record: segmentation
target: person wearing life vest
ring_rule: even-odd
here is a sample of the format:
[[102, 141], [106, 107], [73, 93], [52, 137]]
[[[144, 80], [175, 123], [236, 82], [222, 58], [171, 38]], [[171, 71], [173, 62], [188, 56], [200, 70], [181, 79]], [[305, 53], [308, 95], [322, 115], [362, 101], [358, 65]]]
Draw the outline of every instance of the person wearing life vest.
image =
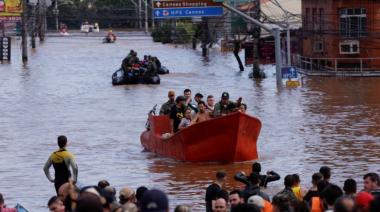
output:
[[[57, 195], [59, 190], [60, 186], [69, 181], [70, 178], [72, 178], [74, 182], [77, 182], [78, 168], [73, 155], [68, 151], [66, 149], [67, 144], [67, 140], [66, 136], [62, 135], [58, 137], [58, 143], [59, 149], [51, 154], [46, 162], [44, 167], [44, 171], [46, 176], [50, 182], [54, 183]], [[53, 165], [55, 172], [55, 177], [54, 179], [51, 177], [49, 169]], [[70, 167], [73, 170], [71, 174]]]

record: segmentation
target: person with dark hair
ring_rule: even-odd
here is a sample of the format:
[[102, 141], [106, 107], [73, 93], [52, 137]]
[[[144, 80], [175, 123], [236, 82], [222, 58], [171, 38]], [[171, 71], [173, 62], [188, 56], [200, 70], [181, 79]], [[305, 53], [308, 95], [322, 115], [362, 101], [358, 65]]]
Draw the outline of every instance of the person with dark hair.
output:
[[199, 101], [198, 104], [198, 108], [199, 112], [196, 115], [192, 120], [191, 125], [197, 123], [204, 121], [205, 121], [211, 118], [209, 113], [206, 112], [206, 106], [205, 102], [201, 101]]
[[248, 106], [244, 103], [241, 103], [240, 107], [239, 105], [239, 110], [238, 111], [242, 113], [246, 113], [247, 107]]
[[365, 174], [363, 178], [364, 182], [364, 190], [371, 193], [372, 195], [376, 196], [380, 196], [380, 179], [379, 174], [371, 172], [373, 173], [369, 173]]
[[80, 194], [77, 200], [77, 206], [75, 212], [103, 212], [103, 205], [100, 198], [101, 197], [96, 194], [91, 192], [84, 192]]
[[347, 196], [342, 196], [335, 202], [334, 207], [334, 212], [353, 212], [354, 210], [355, 203], [353, 199], [351, 197]]
[[338, 186], [330, 183], [320, 194], [321, 199], [322, 199], [325, 204], [326, 208], [326, 211], [333, 211], [334, 203], [335, 205], [336, 200], [342, 196], [343, 196], [343, 192], [342, 189]]
[[275, 195], [272, 200], [273, 212], [292, 212], [291, 204], [291, 200], [289, 199], [289, 195], [287, 195], [283, 193], [278, 193], [280, 194]]
[[207, 111], [210, 115], [211, 117], [212, 115], [214, 110], [215, 100], [213, 95], [208, 95], [207, 98], [206, 103], [207, 101], [206, 109], [206, 113]]
[[231, 212], [261, 212], [261, 211], [256, 205], [248, 204], [243, 203], [231, 208]]
[[252, 173], [258, 173], [260, 176], [260, 186], [266, 188], [268, 183], [271, 182], [279, 180], [281, 178], [279, 174], [273, 171], [269, 171], [264, 175], [260, 174], [261, 172], [261, 164], [257, 162], [256, 162], [252, 164]]
[[317, 186], [320, 181], [322, 181], [323, 177], [321, 173], [317, 172], [319, 173], [314, 173], [312, 176], [312, 186], [308, 191], [303, 198], [304, 202], [305, 200], [310, 206], [311, 204], [311, 199], [314, 197], [319, 197], [318, 187]]
[[284, 179], [284, 184], [285, 188], [280, 192], [275, 195], [274, 197], [279, 196], [285, 196], [290, 202], [294, 202], [298, 201], [292, 190], [292, 187], [294, 183], [294, 179], [293, 175], [287, 175]]
[[98, 187], [102, 189], [103, 189], [108, 186], [110, 186], [110, 183], [106, 180], [102, 180], [98, 182]]
[[184, 96], [186, 100], [185, 101], [185, 105], [193, 111], [195, 112], [193, 113], [197, 113], [198, 111], [197, 105], [192, 102], [192, 91], [190, 89], [186, 88], [183, 93], [183, 97]]
[[235, 175], [235, 180], [239, 181], [245, 184], [246, 186], [243, 192], [244, 200], [246, 203], [250, 196], [257, 195], [261, 196], [264, 199], [268, 201], [270, 201], [269, 195], [268, 195], [260, 190], [260, 176], [258, 173], [254, 172], [249, 176], [249, 179], [245, 177], [244, 173], [242, 172], [240, 172]]
[[156, 212], [154, 211], [161, 212], [169, 212], [169, 201], [167, 196], [163, 191], [155, 189], [150, 190], [146, 191], [142, 197], [140, 207], [140, 212]]
[[299, 176], [300, 175], [296, 174], [291, 175], [293, 176], [293, 183], [292, 190], [298, 200], [301, 201], [303, 200], [303, 195], [302, 190], [300, 184], [301, 181]]
[[65, 212], [65, 207], [63, 203], [57, 196], [54, 196], [49, 199], [48, 204], [47, 204], [50, 211], [51, 212]]
[[352, 198], [354, 198], [357, 191], [357, 184], [355, 180], [353, 179], [349, 179], [345, 180], [343, 188], [344, 191], [346, 196], [348, 196]]
[[[44, 167], [44, 171], [46, 176], [50, 182], [54, 183], [57, 194], [60, 186], [69, 181], [70, 178], [72, 178], [74, 182], [77, 182], [78, 168], [74, 158], [73, 154], [66, 150], [67, 140], [66, 136], [62, 135], [57, 137], [59, 149], [51, 154], [46, 162]], [[49, 169], [53, 165], [55, 172], [55, 178], [53, 179], [50, 174]], [[70, 170], [70, 166], [72, 170], [72, 174]]]
[[186, 105], [185, 107], [185, 102], [186, 100], [184, 96], [178, 96], [176, 99], [176, 105], [174, 105], [171, 109], [170, 114], [171, 130], [172, 132], [170, 133], [175, 133], [179, 130], [178, 127], [182, 119], [185, 115]]
[[322, 175], [323, 176], [323, 180], [327, 182], [328, 184], [331, 177], [331, 170], [330, 168], [326, 166], [322, 166], [319, 171]]
[[139, 204], [143, 195], [147, 190], [148, 192], [148, 188], [144, 186], [141, 186], [137, 188], [136, 191], [136, 200], [138, 207], [139, 205]]
[[[206, 204], [206, 212], [211, 212], [215, 209], [215, 205], [216, 197], [217, 199], [219, 193], [222, 189], [223, 188], [226, 181], [227, 174], [223, 171], [218, 171], [216, 174], [216, 181], [207, 187], [206, 192], [205, 198]], [[228, 199], [228, 194], [227, 197]]]
[[244, 197], [242, 193], [239, 189], [236, 189], [232, 190], [229, 194], [229, 199], [230, 207], [232, 208], [240, 204], [244, 203]]
[[8, 208], [6, 207], [4, 199], [2, 194], [0, 192], [0, 212], [16, 212], [18, 211], [14, 208]]

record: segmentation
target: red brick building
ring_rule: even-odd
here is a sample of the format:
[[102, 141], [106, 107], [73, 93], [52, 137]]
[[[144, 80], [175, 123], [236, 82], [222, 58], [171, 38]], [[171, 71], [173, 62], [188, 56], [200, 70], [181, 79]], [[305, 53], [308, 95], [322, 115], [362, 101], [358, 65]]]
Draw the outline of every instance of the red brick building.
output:
[[306, 70], [349, 71], [380, 71], [380, 0], [302, 0], [302, 50], [301, 55], [302, 57], [300, 65]]

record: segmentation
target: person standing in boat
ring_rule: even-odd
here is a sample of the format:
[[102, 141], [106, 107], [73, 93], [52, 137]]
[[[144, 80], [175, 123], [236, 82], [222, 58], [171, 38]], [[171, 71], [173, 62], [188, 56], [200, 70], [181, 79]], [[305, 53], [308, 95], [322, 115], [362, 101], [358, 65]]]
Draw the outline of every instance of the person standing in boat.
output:
[[213, 95], [208, 95], [207, 97], [207, 101], [206, 110], [212, 117], [212, 115], [214, 111], [215, 102], [214, 97]]
[[216, 104], [214, 108], [213, 117], [218, 117], [228, 115], [229, 113], [236, 112], [238, 109], [241, 103], [242, 99], [241, 97], [238, 99], [236, 103], [229, 101], [229, 93], [225, 92], [223, 92], [221, 97], [221, 101]]
[[[77, 182], [78, 168], [74, 158], [73, 154], [66, 150], [67, 140], [66, 136], [62, 135], [58, 137], [58, 142], [59, 150], [52, 153], [46, 162], [44, 167], [44, 171], [46, 176], [50, 182], [54, 183], [57, 194], [60, 186], [69, 181], [70, 178], [72, 178], [74, 182]], [[55, 172], [55, 178], [53, 179], [50, 174], [49, 169], [53, 165]], [[71, 174], [70, 167], [71, 167], [73, 175]]]
[[162, 105], [160, 110], [159, 115], [169, 115], [172, 107], [175, 106], [176, 102], [175, 104], [175, 93], [174, 91], [170, 91], [169, 90], [168, 95], [169, 100], [165, 103]]
[[209, 113], [206, 110], [206, 106], [205, 102], [201, 101], [197, 103], [199, 104], [198, 105], [199, 111], [193, 119], [191, 123], [192, 124], [198, 123], [204, 121], [205, 121], [211, 118]]
[[176, 99], [176, 105], [175, 105], [171, 108], [170, 115], [171, 133], [175, 133], [178, 131], [178, 127], [181, 121], [181, 120], [184, 116], [186, 107], [185, 103], [186, 99], [184, 96], [178, 96]]
[[194, 111], [194, 113], [197, 113], [198, 112], [198, 108], [197, 107], [192, 101], [191, 90], [187, 88], [188, 89], [185, 89], [183, 93], [184, 93], [184, 96], [186, 99], [185, 105]]

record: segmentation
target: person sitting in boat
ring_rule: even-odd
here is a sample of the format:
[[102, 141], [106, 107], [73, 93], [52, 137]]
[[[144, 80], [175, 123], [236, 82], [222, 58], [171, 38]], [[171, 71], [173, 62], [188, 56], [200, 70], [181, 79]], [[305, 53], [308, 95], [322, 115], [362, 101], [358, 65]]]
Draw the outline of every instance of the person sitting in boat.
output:
[[238, 111], [242, 113], [246, 113], [247, 107], [247, 105], [243, 103], [241, 103], [241, 105], [239, 107]]
[[213, 115], [215, 103], [213, 102], [215, 102], [214, 97], [213, 95], [208, 95], [207, 97], [207, 101], [206, 110], [211, 116]]
[[199, 111], [196, 115], [194, 119], [193, 119], [191, 124], [199, 123], [200, 122], [205, 121], [211, 118], [209, 113], [206, 110], [206, 106], [205, 102], [201, 101], [198, 102], [198, 107]]
[[178, 131], [178, 127], [181, 121], [181, 120], [184, 116], [186, 107], [185, 103], [186, 99], [184, 96], [178, 96], [176, 99], [176, 105], [175, 105], [171, 108], [170, 117], [171, 129], [171, 133], [174, 133]]
[[147, 71], [146, 74], [152, 76], [156, 75], [158, 70], [157, 67], [152, 58], [151, 57], [148, 61], [147, 67]]
[[221, 101], [216, 104], [214, 108], [214, 110], [213, 117], [217, 117], [224, 116], [232, 112], [236, 112], [238, 109], [241, 103], [242, 99], [241, 97], [238, 99], [236, 103], [229, 101], [229, 93], [225, 92], [223, 92], [221, 97]]
[[185, 117], [181, 119], [181, 121], [178, 127], [179, 130], [181, 130], [187, 127], [191, 124], [192, 120], [192, 112], [190, 108], [187, 108], [185, 111]]
[[174, 91], [170, 91], [169, 90], [168, 95], [169, 100], [165, 103], [162, 105], [160, 110], [159, 115], [169, 115], [172, 107], [175, 106], [176, 102], [175, 104], [175, 93]]
[[109, 30], [106, 37], [106, 41], [108, 42], [112, 42], [116, 41], [116, 35], [114, 35], [112, 30]]
[[153, 62], [156, 64], [158, 70], [159, 69], [161, 68], [161, 63], [157, 57], [152, 57]]
[[129, 54], [128, 54], [126, 58], [123, 59], [122, 63], [122, 67], [124, 71], [129, 71], [134, 64], [139, 63], [139, 60], [137, 56], [137, 52], [136, 52], [133, 50], [131, 50]]

